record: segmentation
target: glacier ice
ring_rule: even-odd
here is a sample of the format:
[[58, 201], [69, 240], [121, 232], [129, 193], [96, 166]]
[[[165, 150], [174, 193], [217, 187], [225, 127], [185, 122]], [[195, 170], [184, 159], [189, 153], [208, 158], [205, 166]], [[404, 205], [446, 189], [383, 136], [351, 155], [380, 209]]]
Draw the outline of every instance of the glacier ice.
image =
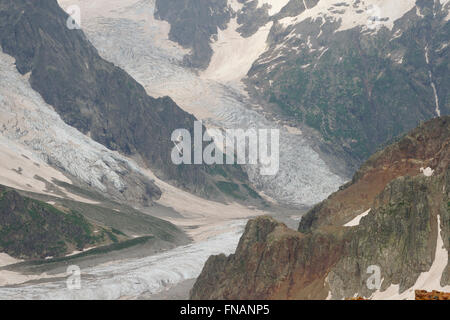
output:
[[274, 121], [270, 121], [258, 112], [252, 110], [252, 105], [239, 85], [226, 84], [201, 77], [195, 72], [181, 66], [181, 61], [186, 51], [168, 40], [166, 23], [153, 19], [154, 0], [144, 0], [140, 1], [128, 1], [119, 8], [109, 9], [107, 5], [101, 6], [103, 10], [93, 11], [88, 7], [81, 7], [89, 18], [83, 21], [83, 30], [102, 56], [125, 70], [146, 88], [150, 95], [155, 96], [169, 95], [183, 108], [205, 122], [206, 126], [235, 129], [264, 128], [281, 130], [280, 170], [277, 176], [260, 176], [258, 168], [246, 165], [247, 172], [253, 184], [267, 195], [281, 202], [302, 206], [311, 206], [323, 200], [345, 182], [346, 178], [339, 176], [332, 171], [303, 136], [290, 132]]

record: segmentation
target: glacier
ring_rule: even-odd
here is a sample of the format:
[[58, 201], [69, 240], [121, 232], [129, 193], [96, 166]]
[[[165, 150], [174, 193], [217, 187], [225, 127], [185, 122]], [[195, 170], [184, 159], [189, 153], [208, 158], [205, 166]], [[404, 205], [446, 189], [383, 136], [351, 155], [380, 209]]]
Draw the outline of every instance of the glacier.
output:
[[84, 300], [89, 299], [100, 300], [135, 299], [144, 294], [155, 294], [163, 291], [173, 285], [189, 279], [195, 279], [200, 273], [206, 260], [212, 255], [233, 253], [244, 230], [246, 219], [228, 223], [227, 228], [232, 229], [223, 233], [200, 242], [180, 247], [166, 252], [143, 258], [115, 261], [91, 268], [81, 270], [81, 288], [77, 290], [68, 290], [66, 277], [54, 281], [37, 284], [24, 284], [14, 288], [0, 287], [0, 299], [51, 300]]
[[[131, 0], [123, 1], [114, 6], [108, 5], [107, 1], [101, 0], [93, 6], [84, 1], [74, 2], [80, 6], [82, 15], [82, 27], [88, 38], [98, 50], [101, 56], [122, 68], [147, 89], [148, 94], [156, 97], [169, 96], [186, 111], [192, 113], [208, 127], [216, 127], [224, 129], [280, 129], [280, 172], [275, 176], [260, 176], [258, 167], [252, 166], [245, 167], [252, 183], [262, 192], [272, 198], [283, 203], [303, 207], [309, 207], [321, 201], [339, 188], [348, 179], [335, 173], [311, 146], [307, 139], [297, 132], [290, 131], [278, 120], [270, 120], [261, 113], [258, 106], [250, 100], [239, 82], [221, 82], [201, 76], [197, 71], [188, 69], [182, 66], [182, 58], [188, 51], [182, 48], [168, 39], [169, 25], [165, 22], [156, 20], [153, 15], [155, 8], [155, 0]], [[58, 0], [63, 8], [74, 1]]]
[[[127, 158], [106, 148], [65, 123], [50, 105], [46, 104], [40, 95], [32, 89], [28, 79], [28, 75], [22, 75], [16, 70], [14, 58], [0, 51], [0, 73], [2, 77], [0, 81], [0, 132], [3, 138], [3, 145], [12, 147], [16, 144], [24, 147], [40, 160], [53, 166], [70, 177], [74, 177], [100, 191], [119, 196], [128, 183], [139, 185], [138, 181], [149, 179], [140, 172], [139, 167]], [[28, 190], [36, 192], [41, 190]]]

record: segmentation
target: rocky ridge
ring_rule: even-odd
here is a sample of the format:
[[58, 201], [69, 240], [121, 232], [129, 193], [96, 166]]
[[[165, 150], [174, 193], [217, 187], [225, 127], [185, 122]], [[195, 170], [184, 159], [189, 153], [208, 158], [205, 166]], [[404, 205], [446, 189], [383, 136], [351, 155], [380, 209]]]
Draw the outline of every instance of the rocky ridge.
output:
[[[223, 255], [210, 257], [190, 294], [192, 299], [342, 299], [356, 296], [374, 299], [414, 299], [414, 290], [421, 289], [447, 291], [450, 287], [450, 272], [448, 254], [450, 247], [450, 206], [449, 191], [450, 173], [448, 166], [450, 159], [450, 116], [430, 120], [384, 150], [379, 152], [366, 162], [350, 183], [310, 211], [300, 224], [299, 233], [268, 217], [259, 218], [249, 222], [237, 248], [236, 253], [228, 257]], [[381, 287], [368, 287], [371, 274], [368, 270], [375, 265], [380, 271]], [[373, 194], [366, 192], [373, 189]]]

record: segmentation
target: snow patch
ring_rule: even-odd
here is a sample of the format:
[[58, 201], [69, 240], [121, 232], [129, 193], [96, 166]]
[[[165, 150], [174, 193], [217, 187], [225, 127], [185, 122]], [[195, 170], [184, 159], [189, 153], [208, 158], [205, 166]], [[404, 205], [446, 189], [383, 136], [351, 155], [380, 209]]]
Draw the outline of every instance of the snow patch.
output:
[[23, 261], [12, 257], [5, 253], [0, 253], [0, 267], [3, 267], [8, 265], [17, 263]]
[[239, 26], [237, 22], [237, 18], [233, 18], [230, 22], [226, 30], [219, 30], [218, 39], [212, 46], [214, 53], [208, 68], [200, 75], [205, 78], [223, 82], [229, 82], [235, 80], [239, 81], [246, 76], [254, 61], [266, 50], [267, 46], [266, 41], [273, 23], [272, 21], [260, 28], [255, 34], [248, 38], [243, 38], [236, 30]]
[[369, 209], [363, 213], [359, 215], [355, 218], [343, 226], [348, 227], [352, 227], [357, 226], [359, 225], [362, 218], [368, 215], [371, 211], [371, 209]]
[[425, 168], [424, 170], [424, 168], [420, 168], [420, 172], [424, 174], [423, 175], [427, 177], [431, 177], [433, 175], [434, 171], [435, 170], [433, 170], [429, 167]]
[[229, 0], [229, 4], [233, 11], [236, 12], [237, 12], [243, 8], [243, 3], [240, 3], [236, 0]]

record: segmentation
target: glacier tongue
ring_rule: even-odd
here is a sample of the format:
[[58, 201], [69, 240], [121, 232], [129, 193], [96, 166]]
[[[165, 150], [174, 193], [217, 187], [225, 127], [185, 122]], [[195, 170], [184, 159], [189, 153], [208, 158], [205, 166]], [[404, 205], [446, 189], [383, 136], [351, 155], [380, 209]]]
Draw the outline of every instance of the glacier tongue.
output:
[[[183, 108], [200, 119], [207, 121], [206, 126], [211, 125], [223, 128], [281, 128], [280, 172], [275, 176], [260, 176], [258, 168], [247, 166], [247, 171], [252, 182], [266, 194], [278, 200], [289, 204], [310, 206], [324, 199], [346, 181], [344, 178], [336, 175], [332, 171], [301, 135], [290, 132], [276, 122], [268, 120], [259, 113], [251, 110], [252, 105], [238, 85], [231, 85], [200, 77], [194, 72], [183, 68], [180, 63], [186, 51], [167, 39], [167, 23], [153, 19], [154, 0], [121, 2], [121, 8], [111, 8], [106, 0], [101, 0], [94, 9], [84, 3], [80, 2], [82, 12], [89, 18], [83, 20], [83, 30], [102, 56], [125, 70], [146, 88], [147, 92], [153, 96], [170, 96]], [[64, 6], [65, 0], [59, 3]]]
[[122, 298], [134, 299], [143, 294], [153, 294], [158, 293], [173, 285], [189, 279], [195, 279], [200, 273], [206, 260], [212, 255], [233, 253], [244, 230], [245, 220], [228, 223], [231, 230], [198, 243], [180, 247], [163, 253], [147, 257], [113, 262], [91, 268], [81, 270], [81, 290], [67, 290], [66, 279], [36, 284], [28, 284], [12, 288], [0, 287], [0, 298], [5, 299], [81, 299], [110, 300]]

